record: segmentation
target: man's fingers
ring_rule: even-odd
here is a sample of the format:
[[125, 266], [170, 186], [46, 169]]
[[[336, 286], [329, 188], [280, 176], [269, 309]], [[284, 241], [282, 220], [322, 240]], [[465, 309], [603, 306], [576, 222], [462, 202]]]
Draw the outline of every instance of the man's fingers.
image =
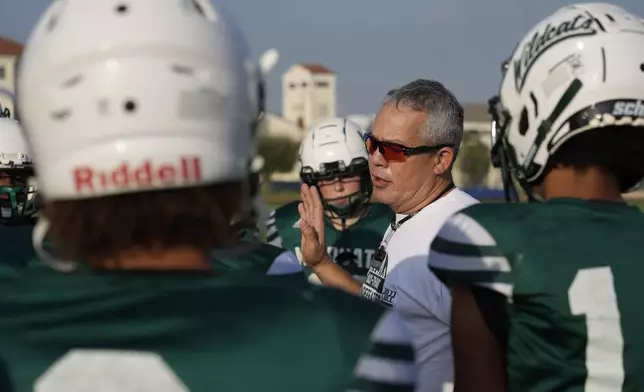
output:
[[301, 219], [299, 225], [302, 235], [307, 243], [314, 244], [318, 242], [318, 236], [316, 230], [309, 224], [307, 220], [303, 219]]
[[310, 220], [316, 227], [316, 229], [323, 231], [324, 229], [324, 214], [323, 205], [317, 187], [310, 187], [310, 196], [312, 208], [311, 215], [312, 213], [312, 219]]
[[301, 196], [304, 209], [304, 212], [303, 217], [310, 220], [312, 218], [311, 213], [312, 215], [312, 210], [310, 192], [308, 185], [303, 183], [301, 186]]
[[298, 202], [298, 210], [300, 217], [301, 220], [306, 219], [306, 212], [305, 207], [303, 203], [304, 202], [300, 202], [299, 204]]
[[302, 232], [306, 230], [312, 230], [314, 229], [309, 222], [308, 218], [306, 217], [306, 213], [304, 204], [299, 202], [298, 207], [298, 211], [300, 215], [300, 219], [299, 226]]

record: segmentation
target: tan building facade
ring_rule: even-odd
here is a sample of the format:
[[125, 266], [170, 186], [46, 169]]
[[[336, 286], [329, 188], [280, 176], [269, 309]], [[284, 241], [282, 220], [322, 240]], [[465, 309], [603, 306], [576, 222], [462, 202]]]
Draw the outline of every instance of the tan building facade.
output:
[[13, 113], [15, 112], [15, 78], [18, 59], [23, 49], [22, 45], [12, 40], [0, 37], [0, 106], [2, 109], [7, 108]]

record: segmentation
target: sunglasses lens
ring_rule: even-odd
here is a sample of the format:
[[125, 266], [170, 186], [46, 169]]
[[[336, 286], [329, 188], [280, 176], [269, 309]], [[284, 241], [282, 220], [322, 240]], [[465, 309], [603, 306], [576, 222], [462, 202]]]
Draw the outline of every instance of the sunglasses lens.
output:
[[392, 162], [392, 161], [397, 162], [403, 162], [407, 159], [403, 151], [393, 146], [386, 145], [380, 144], [380, 151], [386, 160]]
[[372, 137], [367, 137], [365, 141], [365, 145], [369, 154], [374, 154], [376, 150], [380, 150], [379, 151], [387, 161], [391, 161], [402, 162], [406, 160], [406, 157], [403, 151], [396, 147], [391, 145], [385, 144], [376, 140]]
[[376, 150], [379, 147], [375, 144], [377, 143], [371, 138], [367, 138], [365, 141], [365, 145], [367, 150], [369, 154], [373, 154]]

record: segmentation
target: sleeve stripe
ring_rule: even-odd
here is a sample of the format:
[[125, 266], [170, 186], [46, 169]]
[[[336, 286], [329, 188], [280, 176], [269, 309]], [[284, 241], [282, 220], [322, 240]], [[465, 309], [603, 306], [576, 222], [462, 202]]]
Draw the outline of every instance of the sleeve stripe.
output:
[[414, 392], [415, 388], [413, 384], [400, 384], [379, 382], [366, 379], [357, 379], [352, 383], [353, 385], [346, 392]]
[[280, 235], [275, 235], [275, 236], [271, 238], [267, 238], [267, 243], [274, 246], [279, 247], [281, 248], [283, 243], [281, 237], [278, 236]]
[[274, 215], [273, 217], [268, 217], [270, 218], [266, 220], [265, 225], [268, 226], [275, 225], [275, 221], [276, 222]]
[[498, 246], [494, 238], [486, 228], [473, 218], [462, 211], [455, 215], [446, 222], [432, 242], [428, 261], [429, 267], [436, 276], [449, 286], [455, 282], [462, 282], [490, 289], [511, 299], [513, 290], [512, 275], [512, 266], [507, 256]]
[[376, 357], [380, 357], [395, 360], [409, 361], [412, 362], [414, 361], [414, 350], [410, 345], [406, 344], [397, 344], [378, 342], [374, 342], [372, 346], [368, 352], [369, 355]]
[[509, 283], [493, 282], [476, 282], [475, 285], [483, 287], [492, 290], [504, 295], [511, 300], [513, 293], [513, 285]]
[[354, 378], [350, 390], [356, 392], [413, 392], [419, 376], [415, 361], [415, 353], [409, 331], [401, 317], [396, 313], [389, 311], [384, 313], [373, 330], [368, 351], [360, 358], [354, 370]]
[[477, 245], [451, 241], [446, 239], [441, 236], [436, 236], [431, 245], [431, 250], [435, 252], [440, 253], [457, 256], [494, 257], [504, 257], [504, 253], [495, 246], [491, 245]]
[[431, 267], [460, 271], [483, 271], [510, 272], [511, 268], [510, 263], [501, 251], [495, 247], [491, 246], [479, 246], [448, 241], [440, 237], [436, 237], [432, 243], [429, 258]]
[[449, 241], [459, 243], [471, 243], [480, 246], [495, 246], [496, 242], [490, 233], [474, 219], [465, 213], [461, 212], [451, 217], [445, 225], [440, 229], [440, 236]]
[[432, 265], [430, 268], [439, 278], [447, 282], [454, 281], [464, 282], [487, 288], [493, 290], [511, 298], [513, 291], [513, 286], [510, 274], [506, 272], [492, 271], [457, 271], [451, 268], [447, 269], [436, 268]]
[[278, 234], [278, 231], [276, 226], [272, 225], [271, 226], [267, 226], [267, 234], [266, 232], [267, 237], [269, 237]]
[[354, 372], [356, 380], [351, 390], [362, 391], [388, 391], [402, 392], [413, 391], [416, 378], [416, 370], [414, 362], [392, 361], [377, 357], [365, 356], [360, 359]]

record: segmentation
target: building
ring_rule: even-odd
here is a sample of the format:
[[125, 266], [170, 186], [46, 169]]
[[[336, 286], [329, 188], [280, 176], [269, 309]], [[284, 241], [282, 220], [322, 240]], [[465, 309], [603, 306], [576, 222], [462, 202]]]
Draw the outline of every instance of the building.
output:
[[258, 136], [267, 136], [279, 138], [282, 137], [290, 139], [295, 142], [299, 143], [303, 137], [303, 130], [293, 123], [288, 121], [284, 118], [274, 113], [266, 112], [263, 117], [259, 125]]
[[[463, 105], [464, 111], [464, 139], [470, 135], [475, 134], [476, 139], [487, 147], [488, 152], [491, 146], [491, 136], [490, 132], [491, 118], [488, 112], [488, 104], [468, 103]], [[502, 189], [502, 184], [500, 171], [492, 166], [488, 158], [487, 163], [489, 167], [486, 178], [480, 186], [492, 189]], [[467, 152], [462, 149], [456, 163], [453, 171], [454, 179], [456, 184], [463, 183], [462, 179], [463, 175], [459, 168], [459, 162]]]
[[325, 66], [319, 64], [301, 63], [293, 66], [282, 75], [282, 115], [286, 121], [293, 123], [303, 130], [307, 130], [310, 126], [323, 119], [336, 116], [336, 74]]
[[22, 51], [22, 45], [12, 40], [0, 37], [0, 108], [7, 108], [13, 113], [15, 112], [14, 108], [15, 100], [15, 77], [17, 65], [17, 61]]

